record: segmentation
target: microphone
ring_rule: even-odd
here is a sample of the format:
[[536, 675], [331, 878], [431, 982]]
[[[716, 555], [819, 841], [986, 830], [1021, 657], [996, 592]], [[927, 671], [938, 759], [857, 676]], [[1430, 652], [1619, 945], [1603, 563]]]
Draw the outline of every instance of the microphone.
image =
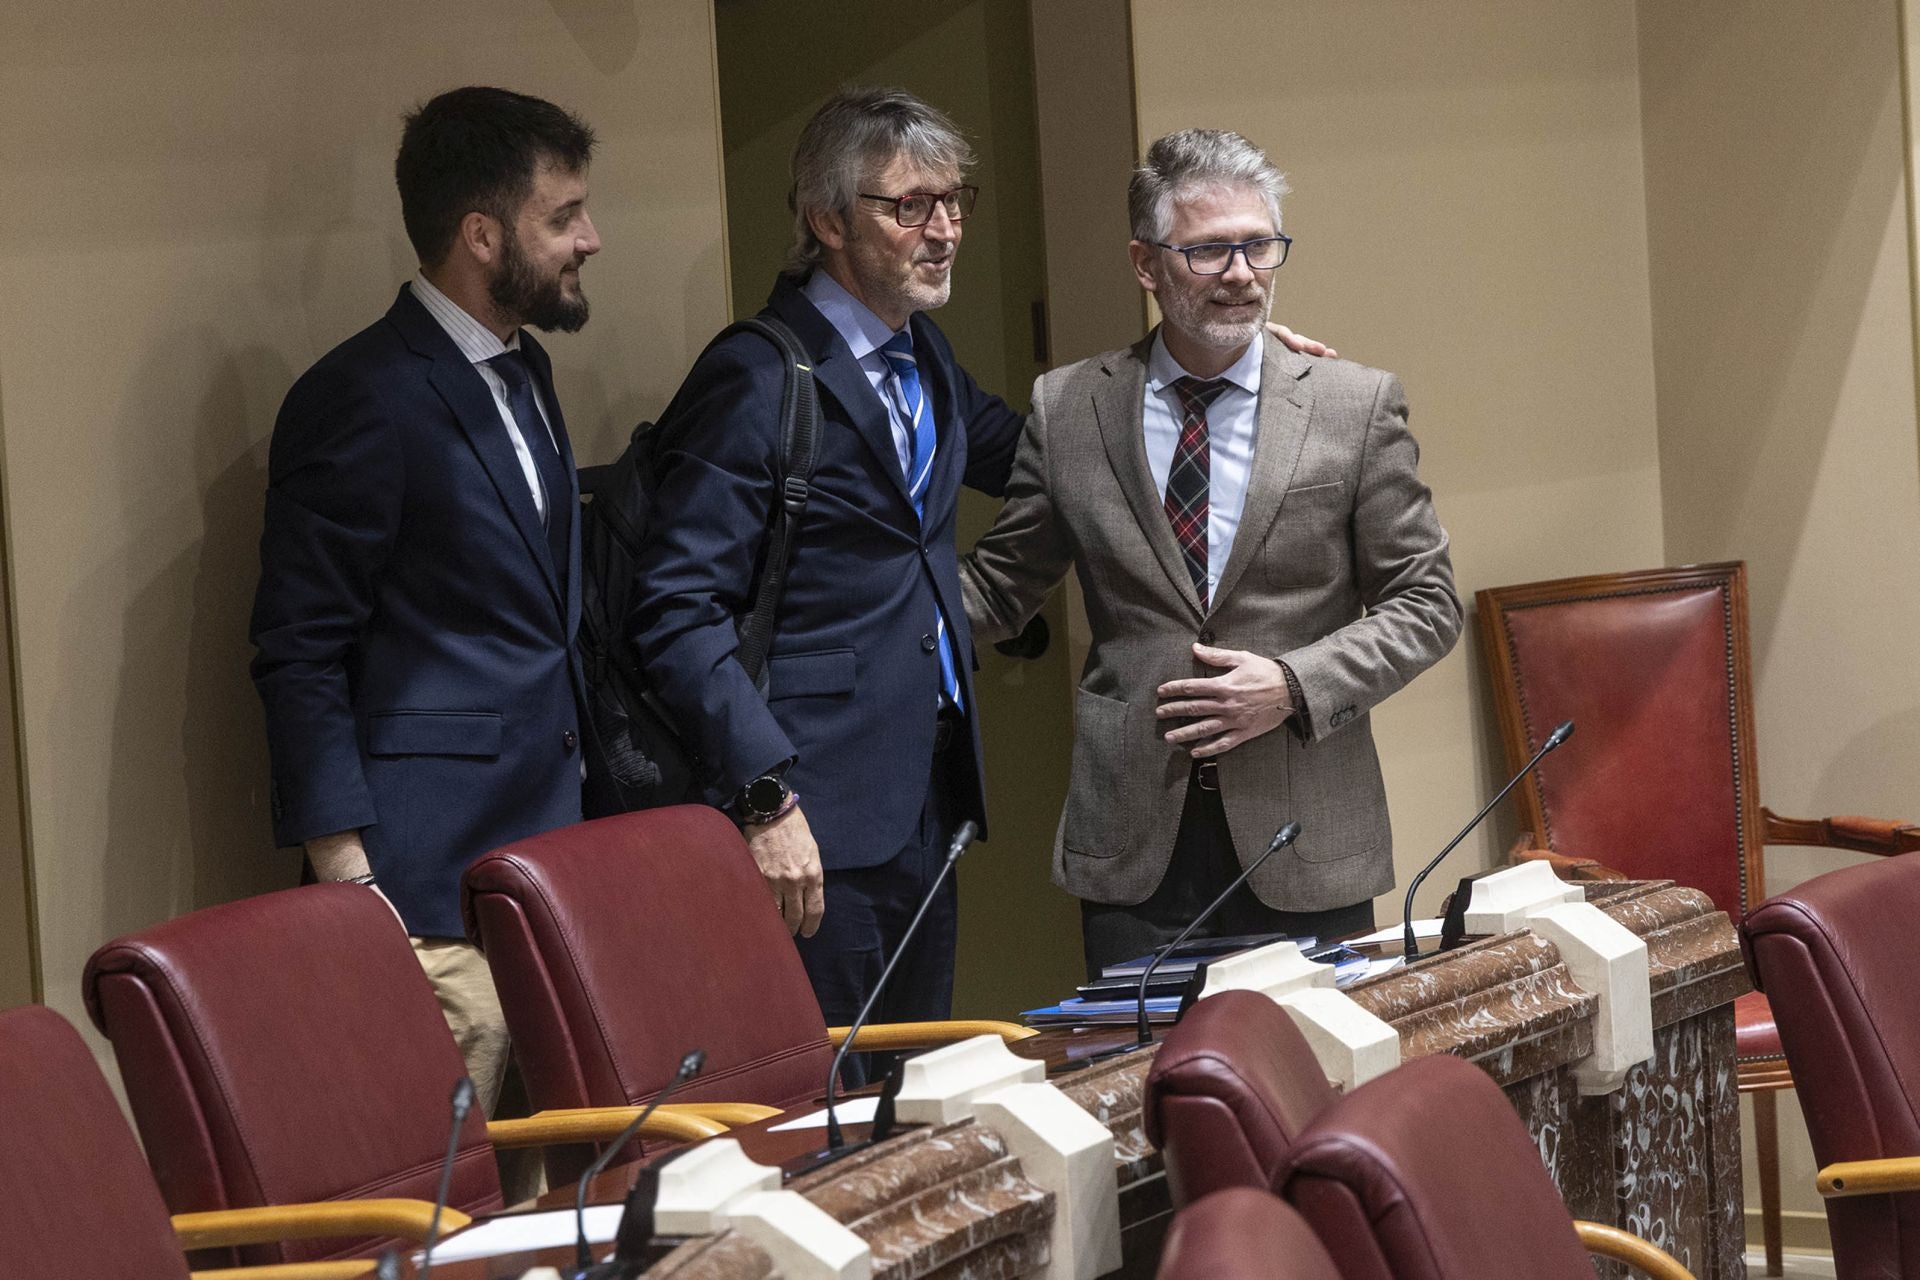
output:
[[954, 832], [945, 860], [903, 935], [898, 947], [869, 994], [831, 1063], [825, 1093], [827, 1119], [827, 1153], [839, 1153], [846, 1145], [835, 1111], [835, 1092], [841, 1067], [861, 1027], [865, 1024], [921, 922], [955, 863], [977, 837], [979, 828], [973, 820], [967, 820]]
[[1149, 985], [1153, 974], [1160, 964], [1224, 904], [1266, 860], [1281, 848], [1293, 843], [1301, 832], [1301, 823], [1292, 820], [1280, 828], [1264, 852], [1244, 869], [1236, 879], [1224, 890], [1171, 942], [1157, 952], [1142, 975], [1137, 1000], [1137, 1041], [1133, 1048], [1144, 1047], [1153, 1041], [1147, 1006]]
[[698, 1074], [705, 1064], [705, 1051], [696, 1049], [684, 1055], [673, 1077], [623, 1131], [588, 1167], [580, 1177], [576, 1190], [576, 1268], [583, 1273], [593, 1268], [592, 1250], [587, 1237], [584, 1215], [586, 1197], [589, 1183], [606, 1168], [616, 1154], [624, 1148], [670, 1093]]
[[1412, 880], [1406, 895], [1403, 914], [1404, 924], [1404, 957], [1410, 962], [1420, 957], [1413, 925], [1413, 904], [1415, 892], [1427, 877], [1447, 856], [1506, 796], [1539, 762], [1544, 756], [1564, 743], [1574, 732], [1574, 721], [1568, 720], [1558, 725], [1529, 760], [1488, 803]]
[[460, 1136], [465, 1120], [475, 1101], [475, 1088], [470, 1078], [463, 1075], [455, 1084], [451, 1097], [451, 1124], [436, 1197], [429, 1223], [419, 1275], [420, 1280], [427, 1280], [431, 1273], [433, 1248], [437, 1240], [442, 1212], [449, 1198], [451, 1180]]

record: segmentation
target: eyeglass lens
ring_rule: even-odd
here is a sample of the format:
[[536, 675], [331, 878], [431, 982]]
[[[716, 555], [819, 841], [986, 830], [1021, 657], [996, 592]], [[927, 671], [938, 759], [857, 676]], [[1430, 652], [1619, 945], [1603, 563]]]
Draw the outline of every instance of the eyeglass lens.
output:
[[936, 200], [951, 221], [960, 221], [971, 215], [977, 195], [976, 187], [964, 186], [942, 193], [915, 193], [900, 199], [895, 207], [897, 222], [904, 227], [922, 226], [931, 220]]
[[1233, 254], [1237, 251], [1243, 253], [1250, 268], [1256, 270], [1272, 269], [1281, 265], [1286, 256], [1287, 243], [1277, 237], [1259, 239], [1242, 244], [1212, 243], [1189, 246], [1183, 249], [1192, 270], [1198, 274], [1222, 274], [1229, 269]]

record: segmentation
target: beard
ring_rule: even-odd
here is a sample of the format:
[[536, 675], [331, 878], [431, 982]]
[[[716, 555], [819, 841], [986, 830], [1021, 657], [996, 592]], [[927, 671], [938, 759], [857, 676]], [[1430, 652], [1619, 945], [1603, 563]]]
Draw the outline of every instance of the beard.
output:
[[[1164, 276], [1156, 297], [1167, 323], [1197, 344], [1214, 349], [1229, 350], [1246, 345], [1261, 331], [1270, 314], [1274, 298], [1272, 289], [1257, 283], [1238, 288], [1219, 283], [1199, 286]], [[1215, 306], [1215, 301], [1245, 301], [1257, 303], [1257, 313], [1235, 318], [1221, 314]]]
[[936, 309], [948, 303], [951, 291], [951, 270], [930, 282], [921, 279], [917, 270], [919, 263], [945, 260], [950, 262], [957, 254], [957, 244], [918, 246], [904, 271], [883, 240], [873, 243], [876, 238], [856, 221], [848, 234], [851, 264], [870, 305], [875, 311], [896, 309], [909, 315]]
[[522, 250], [509, 223], [502, 244], [501, 266], [488, 283], [489, 300], [504, 314], [517, 317], [521, 324], [530, 325], [543, 331], [576, 332], [584, 326], [589, 316], [589, 303], [578, 287], [571, 296], [566, 292], [564, 271], [544, 276]]

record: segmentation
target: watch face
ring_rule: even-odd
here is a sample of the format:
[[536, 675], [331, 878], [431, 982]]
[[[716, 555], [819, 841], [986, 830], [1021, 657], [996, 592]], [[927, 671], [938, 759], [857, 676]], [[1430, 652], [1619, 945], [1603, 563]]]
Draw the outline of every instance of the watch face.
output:
[[784, 803], [787, 791], [781, 780], [768, 777], [760, 777], [748, 784], [745, 794], [745, 807], [753, 814], [772, 814]]

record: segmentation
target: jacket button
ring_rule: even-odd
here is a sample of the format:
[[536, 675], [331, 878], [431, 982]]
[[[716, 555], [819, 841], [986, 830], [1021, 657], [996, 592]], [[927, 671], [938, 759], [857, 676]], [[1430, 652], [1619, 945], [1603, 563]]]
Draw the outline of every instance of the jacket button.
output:
[[576, 748], [578, 740], [576, 733], [572, 730], [563, 731], [563, 746], [564, 750], [570, 753]]
[[1201, 644], [1212, 645], [1215, 641], [1215, 634], [1212, 629], [1208, 628], [1200, 631], [1197, 638]]
[[923, 652], [930, 653], [934, 652], [937, 647], [937, 641], [933, 634], [924, 634], [921, 638], [920, 643]]

